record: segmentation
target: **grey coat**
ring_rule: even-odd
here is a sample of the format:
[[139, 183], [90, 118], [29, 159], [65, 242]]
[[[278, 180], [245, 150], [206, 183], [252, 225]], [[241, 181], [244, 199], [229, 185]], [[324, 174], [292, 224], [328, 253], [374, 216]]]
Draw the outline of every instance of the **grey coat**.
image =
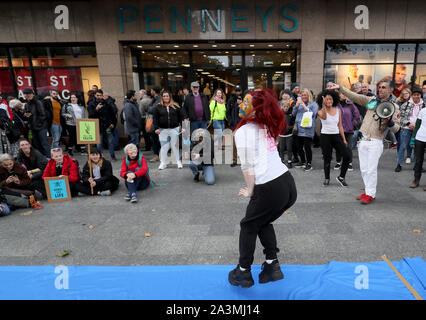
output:
[[129, 100], [130, 99], [125, 99], [124, 102], [123, 112], [125, 119], [125, 127], [126, 133], [130, 135], [131, 134], [140, 132], [142, 129], [142, 119], [137, 103]]

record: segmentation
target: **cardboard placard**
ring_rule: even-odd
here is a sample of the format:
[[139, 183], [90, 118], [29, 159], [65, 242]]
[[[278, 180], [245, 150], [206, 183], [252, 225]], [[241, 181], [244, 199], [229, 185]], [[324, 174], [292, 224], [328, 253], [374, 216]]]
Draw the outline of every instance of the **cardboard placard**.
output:
[[85, 145], [90, 144], [100, 144], [100, 136], [99, 123], [99, 119], [77, 119], [76, 125], [77, 135], [77, 144], [81, 144]]
[[60, 177], [50, 177], [44, 178], [44, 182], [48, 200], [49, 203], [68, 201], [72, 199], [69, 185], [68, 176], [62, 176]]

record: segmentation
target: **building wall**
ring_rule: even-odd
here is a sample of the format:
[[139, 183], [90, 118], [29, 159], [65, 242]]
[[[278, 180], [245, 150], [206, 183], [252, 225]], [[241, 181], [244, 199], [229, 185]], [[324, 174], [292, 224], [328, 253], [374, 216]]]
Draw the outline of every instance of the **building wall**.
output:
[[[94, 0], [71, 2], [64, 1], [60, 3], [69, 6], [70, 22], [69, 30], [56, 30], [54, 26], [54, 8], [59, 3], [30, 1], [26, 2], [0, 2], [0, 43], [96, 42], [101, 86], [120, 101], [126, 90], [133, 87], [133, 79], [128, 50], [120, 45], [120, 41], [188, 41], [207, 40], [211, 41], [232, 40], [301, 40], [301, 59], [298, 77], [302, 87], [308, 87], [316, 92], [321, 89], [323, 76], [324, 46], [326, 40], [413, 40], [426, 38], [426, 0], [387, 1], [369, 0], [307, 0], [297, 1], [275, 0], [237, 1], [231, 0], [211, 2], [206, 0], [196, 1], [176, 0], [172, 2], [164, 0], [149, 1], [137, 0]], [[354, 8], [361, 3], [369, 7], [370, 14], [370, 30], [357, 30], [354, 26], [355, 15]], [[206, 33], [201, 30], [201, 8], [206, 7], [215, 19], [217, 6], [221, 8], [222, 32], [217, 32], [210, 22], [206, 24]], [[180, 21], [176, 19], [176, 32], [173, 32], [172, 13], [172, 5], [186, 19], [185, 10], [188, 5], [191, 9], [191, 32], [188, 32]], [[120, 32], [119, 7], [132, 7], [137, 14], [134, 21], [122, 23], [124, 32]], [[293, 22], [283, 17], [281, 10], [288, 5], [297, 6], [298, 12], [288, 8], [287, 13], [298, 21], [298, 28], [292, 32], [283, 32], [281, 24], [288, 28], [295, 26]], [[152, 29], [163, 29], [161, 33], [147, 32], [147, 23], [145, 15], [145, 8], [151, 6], [160, 6], [162, 10], [153, 10], [149, 12], [150, 16], [162, 19], [149, 23]], [[235, 28], [247, 28], [248, 32], [236, 32], [232, 30], [231, 6], [247, 6], [247, 9], [239, 9], [235, 11], [236, 16], [247, 19], [235, 22]], [[267, 31], [264, 32], [262, 19], [256, 9], [257, 5], [264, 14], [273, 6], [275, 6], [266, 24]], [[123, 13], [125, 17], [130, 18], [134, 11], [126, 9]]]

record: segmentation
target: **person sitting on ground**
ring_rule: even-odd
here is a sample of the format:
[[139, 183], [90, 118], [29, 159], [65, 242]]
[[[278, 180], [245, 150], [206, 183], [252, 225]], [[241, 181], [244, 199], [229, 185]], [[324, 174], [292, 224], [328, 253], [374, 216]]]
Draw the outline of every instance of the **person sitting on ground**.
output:
[[27, 173], [27, 170], [14, 160], [13, 156], [9, 154], [2, 154], [0, 157], [0, 187], [3, 190], [4, 194], [19, 198], [24, 198], [25, 200], [22, 206], [20, 201], [18, 205], [17, 203], [13, 202], [17, 207], [28, 207], [27, 205], [29, 204], [36, 209], [42, 209], [41, 204], [35, 200], [41, 200], [42, 196], [39, 192], [35, 192], [30, 189], [31, 180]]
[[103, 196], [110, 196], [114, 191], [118, 189], [119, 182], [118, 178], [113, 175], [113, 171], [112, 167], [111, 162], [103, 158], [102, 154], [98, 150], [96, 146], [91, 146], [90, 151], [89, 157], [91, 162], [92, 174], [92, 178], [90, 175], [90, 167], [88, 161], [83, 168], [82, 175], [82, 184], [78, 184], [77, 187], [78, 192], [86, 194], [91, 196], [91, 185], [93, 188], [93, 194]]
[[150, 176], [149, 178], [148, 171], [149, 171], [145, 157], [141, 154], [139, 154], [138, 148], [133, 144], [127, 144], [124, 149], [125, 158], [123, 160], [120, 175], [125, 181], [125, 184], [128, 191], [127, 195], [125, 196], [125, 200], [135, 203], [138, 201], [136, 194], [137, 191], [146, 189], [151, 183]]
[[36, 149], [30, 144], [29, 140], [23, 138], [18, 141], [19, 151], [17, 157], [17, 162], [27, 170], [27, 173], [31, 181], [29, 188], [34, 191], [36, 190], [42, 194], [43, 199], [47, 199], [47, 197], [44, 183], [42, 179], [42, 176], [48, 161], [44, 155]]
[[76, 161], [68, 155], [63, 153], [63, 150], [60, 148], [52, 148], [51, 151], [51, 159], [47, 164], [42, 177], [44, 179], [50, 177], [58, 177], [67, 176], [69, 184], [72, 198], [78, 195], [78, 191], [76, 187], [77, 184], [80, 184], [80, 178], [78, 165]]
[[0, 217], [3, 217], [8, 215], [12, 212], [11, 211], [7, 203], [7, 200], [1, 189], [0, 190]]
[[[208, 185], [213, 185], [215, 182], [214, 157], [214, 141], [210, 138], [210, 145], [207, 139], [203, 139], [209, 137], [208, 131], [203, 129], [197, 129], [193, 134], [195, 140], [191, 148], [191, 159], [189, 167], [192, 172], [194, 176], [194, 182], [199, 182], [199, 176], [201, 171], [204, 175], [205, 183]], [[189, 156], [189, 154], [185, 154], [187, 159]]]

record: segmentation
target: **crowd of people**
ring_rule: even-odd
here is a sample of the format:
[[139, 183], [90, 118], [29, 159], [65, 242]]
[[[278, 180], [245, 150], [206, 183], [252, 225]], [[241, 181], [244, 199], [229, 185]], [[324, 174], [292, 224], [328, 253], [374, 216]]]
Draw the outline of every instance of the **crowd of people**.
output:
[[[189, 159], [189, 166], [195, 182], [199, 182], [201, 173], [209, 186], [215, 183], [215, 152], [226, 150], [225, 129], [235, 130], [246, 117], [253, 117], [250, 92], [236, 85], [228, 98], [223, 89], [219, 88], [212, 93], [210, 99], [200, 88], [200, 84], [196, 80], [178, 96], [167, 90], [155, 87], [137, 92], [129, 89], [123, 101], [123, 108], [119, 114], [115, 99], [95, 85], [88, 93], [87, 105], [77, 93], [71, 93], [69, 100], [60, 100], [57, 89], [51, 89], [48, 95], [42, 98], [37, 96], [30, 87], [22, 91], [25, 99], [3, 98], [0, 92], [0, 138], [1, 146], [0, 167], [0, 208], [2, 216], [10, 213], [10, 208], [30, 207], [41, 209], [41, 200], [46, 199], [46, 192], [43, 179], [47, 177], [68, 176], [72, 197], [79, 193], [109, 196], [118, 188], [119, 179], [113, 175], [111, 162], [117, 161], [116, 152], [120, 147], [117, 125], [120, 120], [128, 140], [124, 153], [120, 174], [128, 191], [124, 199], [133, 203], [137, 202], [137, 192], [153, 184], [149, 176], [148, 164], [159, 162], [158, 170], [167, 169], [169, 160], [168, 154], [170, 150], [178, 169], [183, 169], [182, 158]], [[289, 168], [302, 168], [306, 173], [312, 170], [313, 147], [320, 147], [323, 155], [324, 186], [329, 186], [331, 169], [341, 170], [336, 179], [341, 186], [347, 186], [346, 171], [353, 171], [353, 149], [358, 146], [360, 169], [366, 192], [358, 198], [366, 204], [375, 200], [378, 162], [383, 151], [383, 139], [390, 139], [390, 148], [397, 147], [396, 172], [400, 172], [404, 166], [414, 162], [414, 180], [409, 187], [418, 188], [423, 170], [424, 151], [426, 142], [426, 84], [422, 87], [413, 86], [405, 88], [397, 99], [393, 96], [393, 82], [384, 78], [377, 86], [377, 96], [372, 93], [369, 86], [359, 83], [355, 84], [351, 90], [333, 83], [327, 83], [324, 91], [314, 96], [313, 92], [294, 83], [275, 98], [285, 119], [286, 124], [275, 140], [281, 161]], [[101, 143], [91, 147], [88, 156], [86, 146], [77, 144], [76, 122], [84, 118], [99, 118]], [[395, 104], [395, 111], [390, 119], [378, 122], [374, 107], [383, 102], [389, 102]], [[75, 151], [89, 157], [88, 161], [81, 167], [73, 157]], [[231, 168], [239, 165], [236, 143], [234, 139]], [[151, 150], [154, 156], [148, 161], [141, 152]], [[109, 149], [109, 161], [102, 156], [104, 148]], [[336, 150], [336, 164], [332, 166], [333, 150]]]

